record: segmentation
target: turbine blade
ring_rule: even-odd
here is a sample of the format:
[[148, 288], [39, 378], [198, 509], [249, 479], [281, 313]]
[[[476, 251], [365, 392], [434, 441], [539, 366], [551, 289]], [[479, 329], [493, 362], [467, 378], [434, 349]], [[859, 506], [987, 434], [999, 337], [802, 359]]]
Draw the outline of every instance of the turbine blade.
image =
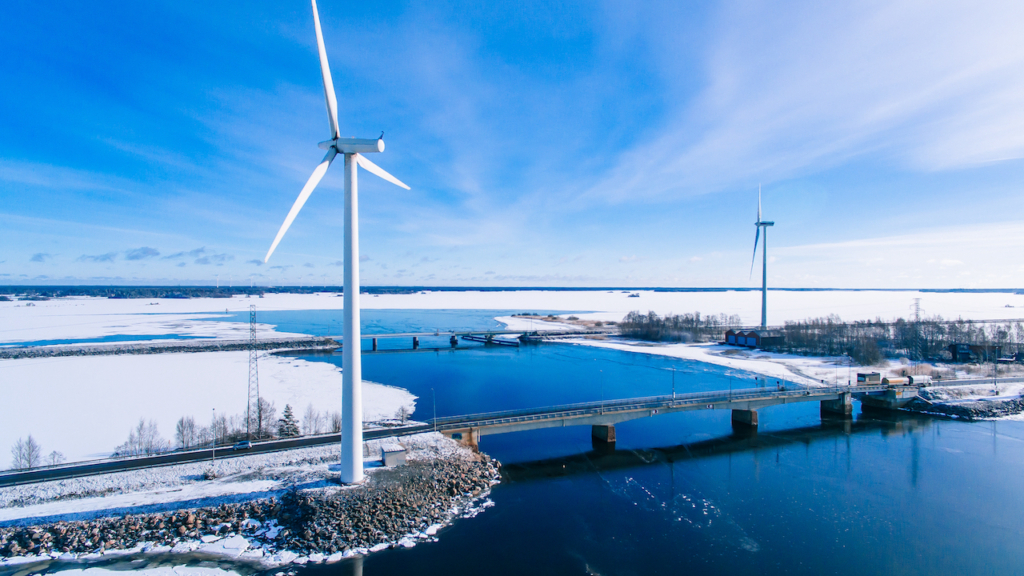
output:
[[756, 255], [758, 244], [760, 232], [760, 226], [757, 226], [756, 230], [757, 230], [755, 237], [755, 242], [753, 254], [750, 274], [750, 278], [752, 278], [752, 273], [754, 265], [756, 261]]
[[759, 184], [758, 202], [757, 217], [757, 222], [761, 222], [762, 215], [761, 202], [761, 185]]
[[313, 191], [325, 174], [329, 166], [337, 154], [337, 150], [332, 147], [322, 161], [315, 169], [303, 188], [288, 214], [283, 224], [273, 242], [263, 262], [267, 262], [297, 215]]
[[339, 134], [337, 106], [337, 101], [330, 71], [317, 8], [316, 0], [311, 0], [315, 26], [321, 71], [332, 139], [339, 139]]
[[410, 190], [411, 188], [375, 164], [370, 161], [361, 154], [355, 154], [358, 164], [368, 171], [381, 178], [405, 189]]

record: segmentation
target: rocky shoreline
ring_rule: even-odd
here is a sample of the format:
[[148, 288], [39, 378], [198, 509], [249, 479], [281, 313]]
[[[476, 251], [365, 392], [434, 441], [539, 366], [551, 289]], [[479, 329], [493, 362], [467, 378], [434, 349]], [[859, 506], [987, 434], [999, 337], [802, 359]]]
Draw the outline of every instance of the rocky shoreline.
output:
[[1024, 412], [1024, 401], [1020, 397], [1004, 400], [978, 400], [967, 402], [930, 402], [920, 399], [914, 399], [903, 408], [907, 410], [936, 415], [943, 415], [971, 421], [978, 420], [998, 418], [1015, 415]]
[[[48, 358], [50, 357], [143, 354], [183, 353], [248, 350], [249, 344], [247, 340], [181, 340], [168, 342], [152, 342], [82, 345], [37, 346], [18, 348], [0, 348], [0, 359]], [[277, 338], [260, 340], [256, 346], [258, 350], [291, 351], [332, 350], [340, 348], [341, 344], [329, 337], [313, 337], [309, 338]]]
[[198, 552], [217, 552], [218, 542], [232, 542], [228, 554], [271, 564], [284, 564], [297, 558], [334, 559], [394, 546], [411, 545], [417, 539], [430, 538], [437, 529], [471, 510], [474, 502], [485, 496], [499, 480], [498, 463], [483, 455], [476, 461], [457, 458], [414, 461], [405, 466], [377, 470], [368, 476], [365, 484], [353, 487], [335, 486], [286, 492], [284, 496], [213, 507], [82, 521], [65, 521], [45, 525], [0, 528], [0, 558], [35, 556], [41, 560], [54, 559], [73, 560], [83, 556], [120, 550]]

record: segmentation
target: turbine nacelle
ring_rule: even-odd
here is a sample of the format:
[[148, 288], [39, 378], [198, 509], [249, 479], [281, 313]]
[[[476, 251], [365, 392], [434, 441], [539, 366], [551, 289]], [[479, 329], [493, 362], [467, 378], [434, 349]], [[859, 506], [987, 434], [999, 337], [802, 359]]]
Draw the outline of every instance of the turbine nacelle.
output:
[[382, 138], [374, 139], [344, 138], [337, 138], [318, 143], [318, 147], [324, 150], [335, 148], [338, 153], [344, 154], [367, 153], [379, 153], [383, 152], [385, 148], [385, 144]]

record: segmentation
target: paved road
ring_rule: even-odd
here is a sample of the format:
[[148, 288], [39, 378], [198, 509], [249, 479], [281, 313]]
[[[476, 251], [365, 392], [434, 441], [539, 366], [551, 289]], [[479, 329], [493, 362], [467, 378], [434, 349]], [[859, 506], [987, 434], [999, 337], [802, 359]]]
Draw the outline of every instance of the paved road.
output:
[[[0, 474], [0, 487], [109, 473], [207, 460], [214, 458], [230, 458], [259, 453], [275, 452], [297, 448], [331, 444], [340, 442], [340, 434], [324, 435], [263, 442], [254, 442], [251, 449], [236, 451], [229, 446], [219, 447], [215, 450], [209, 449], [167, 453], [159, 455], [146, 457], [99, 461]], [[398, 428], [364, 430], [364, 439], [395, 437], [429, 431], [432, 426], [422, 424]]]

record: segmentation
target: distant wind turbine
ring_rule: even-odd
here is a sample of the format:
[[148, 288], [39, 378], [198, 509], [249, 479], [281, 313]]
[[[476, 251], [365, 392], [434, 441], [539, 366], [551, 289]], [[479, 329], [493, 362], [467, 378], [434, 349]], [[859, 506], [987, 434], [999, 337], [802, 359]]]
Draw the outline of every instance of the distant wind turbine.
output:
[[341, 469], [340, 478], [343, 483], [357, 483], [363, 480], [362, 453], [361, 348], [359, 297], [359, 279], [357, 166], [361, 166], [371, 173], [405, 189], [409, 187], [367, 159], [361, 154], [384, 152], [385, 146], [382, 137], [377, 139], [340, 138], [339, 131], [337, 101], [329, 67], [317, 7], [316, 0], [311, 1], [330, 130], [331, 140], [319, 143], [319, 147], [328, 151], [306, 183], [288, 214], [265, 258], [267, 262], [295, 218], [338, 154], [344, 154], [345, 177], [344, 200], [344, 299], [342, 415], [341, 448]]
[[761, 196], [761, 187], [759, 184], [757, 214], [755, 242], [750, 275], [752, 276], [753, 267], [756, 260], [756, 255], [761, 229], [764, 228], [763, 257], [762, 295], [761, 328], [766, 328], [766, 304], [767, 284], [766, 279], [767, 257], [767, 227], [775, 226], [773, 221], [762, 221]]

